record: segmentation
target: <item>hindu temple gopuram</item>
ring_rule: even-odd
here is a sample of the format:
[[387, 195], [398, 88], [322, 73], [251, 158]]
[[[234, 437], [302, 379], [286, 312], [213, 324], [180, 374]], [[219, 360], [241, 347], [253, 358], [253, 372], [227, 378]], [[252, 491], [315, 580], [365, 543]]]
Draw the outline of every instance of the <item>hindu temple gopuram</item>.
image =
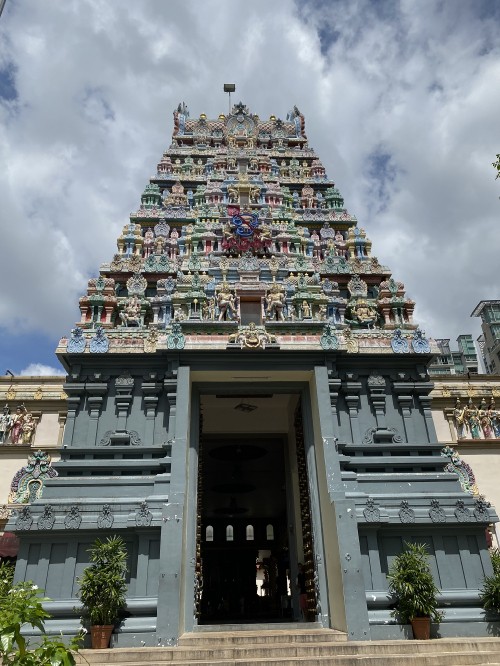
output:
[[[483, 576], [492, 572], [484, 530], [498, 517], [484, 499], [465, 492], [437, 440], [430, 407], [432, 385], [425, 367], [438, 349], [413, 320], [414, 302], [406, 296], [403, 283], [373, 256], [369, 236], [345, 207], [342, 196], [307, 140], [304, 117], [295, 106], [283, 120], [273, 116], [264, 121], [239, 102], [227, 116], [191, 118], [185, 103], [175, 109], [173, 138], [118, 239], [116, 253], [100, 270], [79, 302], [80, 318], [69, 336], [61, 339], [56, 353], [67, 371], [68, 412], [60, 461], [53, 463], [57, 474], [46, 480], [43, 495], [10, 519], [9, 528], [21, 538], [16, 577], [34, 580], [52, 598], [50, 630], [73, 634], [80, 627], [76, 582], [88, 562], [87, 550], [96, 537], [121, 534], [129, 550], [128, 610], [113, 639], [115, 646], [174, 645], [182, 633], [222, 624], [306, 621], [346, 632], [349, 639], [403, 638], [409, 632], [392, 617], [386, 577], [391, 561], [407, 541], [427, 542], [445, 616], [438, 629], [441, 636], [486, 635], [488, 628], [478, 598]], [[308, 604], [301, 612], [296, 579], [300, 562]]]

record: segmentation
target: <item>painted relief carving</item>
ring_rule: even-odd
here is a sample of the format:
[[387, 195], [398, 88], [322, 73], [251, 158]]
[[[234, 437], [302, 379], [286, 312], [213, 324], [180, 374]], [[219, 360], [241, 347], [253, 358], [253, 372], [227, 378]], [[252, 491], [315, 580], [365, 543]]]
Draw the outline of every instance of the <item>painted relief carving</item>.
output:
[[9, 495], [8, 502], [14, 504], [18, 504], [29, 503], [41, 497], [43, 490], [43, 484], [45, 480], [56, 477], [58, 472], [52, 468], [50, 455], [40, 450], [29, 456], [27, 464], [17, 472], [12, 481]]

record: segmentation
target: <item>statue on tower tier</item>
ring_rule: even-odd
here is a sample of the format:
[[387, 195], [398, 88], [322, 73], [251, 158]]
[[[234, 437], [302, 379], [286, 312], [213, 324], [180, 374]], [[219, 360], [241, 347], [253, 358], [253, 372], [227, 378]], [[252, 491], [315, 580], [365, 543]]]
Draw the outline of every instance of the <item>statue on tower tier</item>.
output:
[[230, 223], [225, 225], [224, 232], [224, 238], [222, 242], [222, 250], [240, 254], [252, 250], [257, 253], [266, 253], [271, 245], [271, 235], [268, 226], [261, 228], [258, 215], [252, 212], [238, 212], [232, 216]]
[[266, 293], [266, 299], [265, 297], [266, 305], [265, 313], [267, 319], [272, 320], [285, 321], [284, 311], [286, 302], [284, 290], [277, 283], [273, 283], [270, 289]]
[[227, 282], [222, 282], [217, 288], [217, 295], [218, 321], [224, 321], [237, 320], [238, 318], [236, 300], [234, 293]]
[[141, 304], [138, 297], [134, 295], [129, 298], [125, 303], [124, 309], [120, 314], [120, 318], [124, 326], [128, 327], [133, 326], [138, 327], [141, 323]]
[[5, 440], [10, 427], [11, 421], [10, 410], [7, 403], [3, 408], [3, 412], [0, 416], [0, 444], [4, 443]]
[[18, 405], [15, 414], [12, 416], [11, 421], [9, 428], [9, 433], [12, 444], [22, 444], [22, 439], [23, 425], [26, 415], [27, 411], [24, 405]]

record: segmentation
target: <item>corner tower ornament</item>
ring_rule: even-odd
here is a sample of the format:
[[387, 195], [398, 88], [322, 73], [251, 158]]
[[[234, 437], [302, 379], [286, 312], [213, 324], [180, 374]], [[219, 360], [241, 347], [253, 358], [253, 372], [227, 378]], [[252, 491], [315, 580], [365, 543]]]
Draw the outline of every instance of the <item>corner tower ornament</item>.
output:
[[[413, 322], [414, 302], [406, 295], [404, 284], [373, 256], [370, 238], [346, 207], [341, 194], [307, 139], [303, 114], [295, 107], [284, 117], [261, 118], [242, 102], [216, 117], [193, 116], [182, 102], [174, 112], [174, 133], [117, 239], [117, 251], [90, 281], [79, 302], [78, 322], [56, 350], [66, 369], [67, 418], [56, 476], [20, 474], [14, 488], [17, 503], [30, 503], [10, 517], [7, 530], [20, 530], [19, 572], [26, 571], [58, 604], [53, 630], [77, 634], [80, 624], [75, 594], [90, 542], [114, 534], [126, 540], [130, 567], [130, 596], [127, 613], [112, 641], [119, 647], [176, 645], [181, 632], [230, 621], [305, 620], [345, 632], [349, 640], [390, 639], [404, 634], [392, 619], [384, 572], [388, 562], [416, 525], [427, 541], [451, 616], [446, 635], [489, 631], [473, 596], [487, 559], [483, 527], [497, 518], [493, 508], [474, 501], [465, 464], [441, 458], [430, 407], [432, 385], [425, 366], [438, 349]], [[460, 406], [459, 415], [473, 439], [495, 428], [495, 407], [471, 396], [471, 404]], [[449, 559], [438, 556], [445, 547], [460, 561], [463, 595], [447, 570]], [[12, 441], [13, 395], [1, 426], [4, 447]], [[302, 605], [293, 591], [299, 560], [303, 566]], [[272, 549], [272, 556], [255, 561], [255, 554]]]

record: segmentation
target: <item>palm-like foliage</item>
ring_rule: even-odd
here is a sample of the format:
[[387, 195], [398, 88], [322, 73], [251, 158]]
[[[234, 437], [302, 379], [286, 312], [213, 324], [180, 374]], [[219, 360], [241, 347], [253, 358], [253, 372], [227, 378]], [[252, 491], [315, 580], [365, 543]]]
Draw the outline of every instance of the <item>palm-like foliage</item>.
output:
[[404, 543], [404, 551], [394, 559], [387, 577], [389, 582], [389, 591], [396, 597], [396, 608], [392, 613], [401, 623], [406, 624], [416, 617], [430, 617], [433, 621], [438, 622], [442, 619], [442, 615], [437, 609], [438, 605], [437, 598], [439, 591], [434, 582], [428, 560], [428, 553], [426, 544]]
[[127, 585], [125, 579], [127, 568], [127, 554], [124, 542], [120, 537], [115, 536], [103, 541], [97, 539], [89, 551], [92, 564], [84, 570], [83, 575], [78, 580], [80, 587], [78, 595], [81, 600], [86, 615], [89, 619], [91, 625], [112, 625], [125, 605]]
[[494, 549], [491, 553], [491, 558], [493, 569], [493, 575], [484, 577], [483, 586], [481, 592], [481, 600], [485, 609], [493, 611], [498, 614], [500, 614], [500, 549]]

